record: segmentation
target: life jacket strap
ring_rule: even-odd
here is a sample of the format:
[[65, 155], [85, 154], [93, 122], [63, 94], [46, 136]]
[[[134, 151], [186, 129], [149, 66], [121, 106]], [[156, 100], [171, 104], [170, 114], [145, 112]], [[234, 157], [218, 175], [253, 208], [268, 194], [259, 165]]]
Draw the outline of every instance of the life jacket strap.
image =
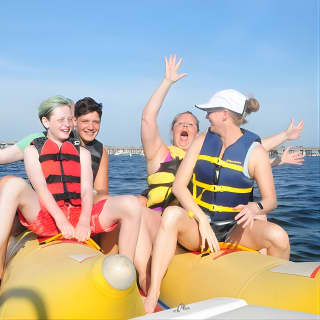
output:
[[203, 188], [204, 189], [207, 191], [216, 192], [223, 192], [242, 193], [249, 193], [251, 192], [253, 188], [252, 187], [248, 188], [239, 188], [227, 186], [219, 185], [213, 185], [204, 183], [199, 181], [195, 179], [195, 175], [193, 173], [193, 179], [192, 181], [194, 186]]
[[41, 155], [39, 156], [39, 160], [40, 162], [44, 162], [49, 160], [58, 161], [63, 161], [63, 160], [67, 161], [71, 161], [80, 162], [79, 156], [78, 155], [66, 154], [60, 153], [58, 154], [49, 154]]
[[69, 192], [65, 193], [53, 194], [54, 199], [58, 202], [59, 201], [63, 200], [76, 199], [81, 199], [81, 194], [79, 193], [72, 192]]
[[76, 183], [80, 183], [81, 181], [80, 177], [73, 176], [69, 176], [53, 175], [49, 175], [46, 179], [47, 184], [63, 182]]
[[240, 212], [240, 210], [235, 210], [231, 207], [223, 206], [212, 204], [210, 204], [201, 200], [197, 198], [193, 200], [199, 205], [207, 209], [212, 212], [231, 212], [235, 213], [236, 212]]
[[157, 187], [171, 187], [173, 183], [171, 182], [167, 183], [162, 183], [154, 184], [150, 184], [148, 190], [150, 190]]
[[243, 170], [243, 166], [235, 164], [230, 163], [226, 161], [225, 161], [218, 157], [214, 157], [206, 155], [199, 155], [198, 158], [198, 160], [204, 160], [222, 167], [231, 169], [233, 170], [242, 172]]

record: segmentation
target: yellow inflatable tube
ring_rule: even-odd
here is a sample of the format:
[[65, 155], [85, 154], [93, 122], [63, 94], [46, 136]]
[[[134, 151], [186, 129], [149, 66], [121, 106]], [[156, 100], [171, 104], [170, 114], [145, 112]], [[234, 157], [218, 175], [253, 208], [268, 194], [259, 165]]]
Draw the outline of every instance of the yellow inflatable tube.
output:
[[253, 252], [242, 251], [228, 253], [214, 259], [211, 254], [203, 257], [192, 253], [179, 254], [174, 257], [162, 282], [160, 300], [170, 308], [175, 307], [182, 303], [187, 304], [218, 297], [228, 297], [244, 299], [249, 304], [316, 314], [320, 314], [320, 262], [306, 262], [296, 263]]
[[135, 270], [131, 262], [127, 257], [119, 255], [105, 256], [99, 251], [83, 244], [57, 241], [40, 246], [37, 240], [26, 241], [25, 248], [20, 249], [16, 256], [12, 258], [6, 268], [0, 291], [0, 319], [126, 319], [145, 314], [143, 304], [137, 288]]

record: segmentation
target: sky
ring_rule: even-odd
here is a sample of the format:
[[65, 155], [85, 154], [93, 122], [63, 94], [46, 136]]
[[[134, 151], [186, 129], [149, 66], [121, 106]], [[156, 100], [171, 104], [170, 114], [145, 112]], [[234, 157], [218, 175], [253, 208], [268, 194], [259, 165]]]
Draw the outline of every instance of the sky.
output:
[[306, 121], [302, 137], [285, 145], [320, 146], [319, 117], [319, 20], [320, 0], [218, 0], [106, 1], [63, 0], [47, 1], [40, 0], [26, 1], [2, 0], [0, 6], [0, 102], [1, 114], [0, 141], [16, 141], [31, 133], [43, 130], [37, 115], [38, 105], [48, 97], [59, 94], [76, 100], [89, 96], [104, 104], [101, 128], [98, 139], [106, 145], [119, 146], [140, 146], [140, 126], [142, 109], [164, 76], [164, 57], [174, 54], [184, 59], [179, 71], [189, 75], [172, 86], [160, 112], [158, 122], [161, 135], [166, 143], [170, 143], [170, 124], [175, 114], [189, 110], [199, 117], [201, 131], [209, 127], [204, 112], [193, 108], [195, 104], [206, 103], [216, 91], [232, 88], [253, 96], [260, 102], [260, 111], [248, 117], [248, 124], [244, 127], [264, 137], [275, 134], [287, 128], [291, 119]]

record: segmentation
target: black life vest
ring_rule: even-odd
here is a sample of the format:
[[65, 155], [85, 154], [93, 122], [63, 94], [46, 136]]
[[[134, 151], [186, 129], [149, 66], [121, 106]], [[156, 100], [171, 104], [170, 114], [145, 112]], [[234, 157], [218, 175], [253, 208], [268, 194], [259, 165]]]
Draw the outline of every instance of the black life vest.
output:
[[[103, 144], [99, 141], [95, 139], [93, 141], [83, 145], [90, 153], [91, 155], [91, 163], [93, 174], [93, 181], [95, 180], [100, 164], [103, 152]], [[71, 135], [73, 137], [80, 142], [80, 137], [78, 133], [74, 130]]]
[[44, 177], [45, 177], [48, 188], [59, 206], [63, 206], [65, 202], [68, 202], [75, 206], [81, 206], [81, 176], [80, 153], [80, 145], [79, 141], [71, 139], [71, 138], [64, 142], [60, 148], [58, 146], [53, 140], [44, 137], [34, 139], [32, 143], [38, 151], [39, 155], [39, 159]]
[[93, 174], [93, 181], [95, 180], [100, 164], [103, 152], [103, 144], [97, 140], [95, 138], [93, 141], [83, 146], [90, 152], [91, 156], [91, 163]]

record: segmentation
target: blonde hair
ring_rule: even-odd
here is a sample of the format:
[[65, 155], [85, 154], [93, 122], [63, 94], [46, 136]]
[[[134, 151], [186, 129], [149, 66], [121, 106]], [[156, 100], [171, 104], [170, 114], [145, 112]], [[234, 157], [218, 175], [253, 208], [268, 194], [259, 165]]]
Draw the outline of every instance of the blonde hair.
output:
[[257, 99], [253, 98], [248, 98], [245, 103], [243, 115], [230, 110], [228, 110], [233, 121], [237, 126], [240, 126], [247, 123], [246, 116], [252, 113], [252, 112], [256, 112], [259, 110], [260, 106], [260, 105]]

